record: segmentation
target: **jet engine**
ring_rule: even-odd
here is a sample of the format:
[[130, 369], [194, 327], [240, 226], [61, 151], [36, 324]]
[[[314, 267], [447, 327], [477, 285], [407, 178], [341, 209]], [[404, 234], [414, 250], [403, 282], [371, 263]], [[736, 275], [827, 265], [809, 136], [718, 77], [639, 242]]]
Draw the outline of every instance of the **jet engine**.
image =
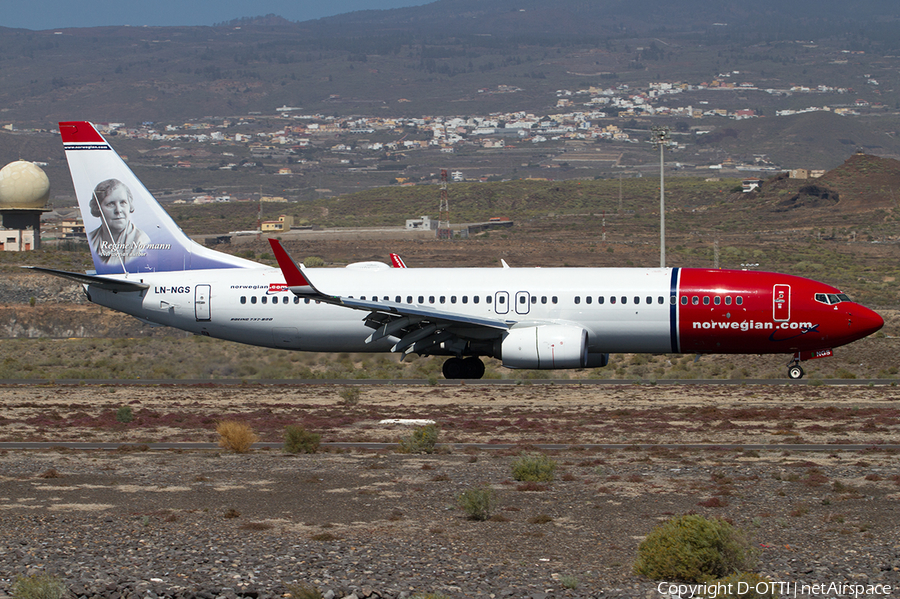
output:
[[538, 325], [510, 329], [501, 343], [501, 359], [504, 367], [523, 369], [553, 369], [585, 367], [588, 362], [588, 332], [581, 327], [569, 325]]

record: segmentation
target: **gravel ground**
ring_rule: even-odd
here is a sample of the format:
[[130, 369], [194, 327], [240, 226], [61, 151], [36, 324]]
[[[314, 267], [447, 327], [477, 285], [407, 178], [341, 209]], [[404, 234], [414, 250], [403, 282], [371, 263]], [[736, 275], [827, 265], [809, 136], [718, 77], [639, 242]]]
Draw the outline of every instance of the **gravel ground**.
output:
[[[434, 455], [352, 452], [293, 456], [262, 448], [243, 455], [212, 451], [142, 451], [134, 444], [115, 451], [0, 451], [0, 595], [8, 592], [15, 576], [46, 571], [60, 576], [73, 596], [115, 599], [281, 597], [297, 583], [313, 585], [330, 597], [404, 597], [435, 592], [450, 597], [666, 597], [654, 582], [631, 573], [639, 540], [664, 519], [689, 512], [728, 518], [751, 535], [760, 555], [756, 571], [788, 586], [786, 596], [839, 598], [849, 593], [802, 593], [802, 584], [892, 585], [891, 593], [867, 596], [897, 596], [900, 583], [900, 466], [897, 453], [875, 448], [861, 452], [727, 451], [717, 448], [592, 450], [576, 447], [552, 455], [559, 465], [554, 482], [531, 488], [511, 480], [511, 465], [518, 451], [476, 450]], [[737, 410], [761, 406], [795, 410], [800, 399], [775, 390], [758, 389], [738, 407], [715, 391], [691, 390], [691, 398], [661, 397], [662, 391], [649, 389], [648, 402], [669, 409], [669, 417], [641, 412], [641, 427], [654, 429], [657, 442], [696, 442], [723, 431], [735, 442], [783, 442], [799, 429], [808, 438], [818, 429], [804, 420], [770, 424], [771, 411], [744, 412], [742, 421], [723, 413], [696, 430], [705, 405]], [[817, 425], [841, 429], [854, 443], [896, 438], [897, 400], [884, 390], [820, 390], [814, 406], [832, 418]], [[525, 400], [506, 389], [489, 398], [462, 387], [422, 395], [429, 413], [469, 406], [490, 422], [490, 403], [500, 412], [514, 405], [546, 414], [546, 419], [591, 431], [591, 423], [566, 420], [586, 398], [535, 385]], [[49, 440], [68, 436], [63, 428], [55, 433], [42, 422], [29, 423], [35, 393], [57, 398], [57, 388], [14, 388], [0, 393], [2, 441], [14, 435]], [[469, 521], [455, 503], [460, 492], [485, 484], [493, 488], [499, 504], [488, 522]], [[93, 388], [63, 389], [72, 411], [89, 415], [111, 409]], [[229, 414], [246, 401], [248, 413], [256, 413], [263, 389], [224, 392], [219, 414]], [[350, 419], [327, 430], [332, 441], [344, 430], [359, 440], [383, 440], [384, 430]], [[215, 390], [172, 389], [172, 394], [195, 393], [197, 412], [213, 409]], [[561, 434], [557, 425], [538, 433], [521, 421], [525, 439], [548, 441]], [[361, 402], [370, 406], [406, 402], [408, 398], [381, 399], [370, 389]], [[617, 420], [613, 409], [605, 414], [589, 413], [611, 427]], [[678, 412], [680, 403], [695, 406], [695, 421]], [[271, 414], [294, 409], [275, 396]], [[153, 389], [158, 402], [174, 401], [165, 390]], [[81, 402], [79, 392], [94, 397], [94, 409]], [[457, 436], [491, 438], [492, 431], [461, 434]], [[44, 404], [43, 409], [56, 409], [65, 428], [67, 411]], [[143, 440], [156, 440], [149, 429], [138, 429]], [[625, 421], [639, 413], [622, 411], [618, 418]], [[628, 409], [643, 410], [637, 397]], [[548, 408], [565, 404], [559, 413]]]

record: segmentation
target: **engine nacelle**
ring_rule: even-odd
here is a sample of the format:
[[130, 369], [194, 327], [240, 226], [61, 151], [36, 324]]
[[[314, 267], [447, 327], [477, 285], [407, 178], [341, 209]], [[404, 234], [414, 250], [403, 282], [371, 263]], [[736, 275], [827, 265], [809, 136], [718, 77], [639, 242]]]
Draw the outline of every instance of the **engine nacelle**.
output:
[[503, 366], [508, 368], [529, 369], [548, 369], [581, 368], [587, 364], [588, 358], [587, 331], [580, 327], [568, 325], [541, 325], [539, 326], [528, 326], [510, 329], [501, 344], [501, 357]]

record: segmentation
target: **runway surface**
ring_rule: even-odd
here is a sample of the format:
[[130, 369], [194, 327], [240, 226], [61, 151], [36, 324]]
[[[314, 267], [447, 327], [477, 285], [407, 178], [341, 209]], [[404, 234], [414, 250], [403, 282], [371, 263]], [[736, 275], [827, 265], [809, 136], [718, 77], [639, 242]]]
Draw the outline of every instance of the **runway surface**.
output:
[[[528, 444], [529, 448], [547, 451], [588, 450], [649, 450], [656, 449], [710, 451], [795, 451], [808, 452], [875, 451], [893, 452], [900, 451], [900, 444], [870, 444], [866, 445], [836, 444], [730, 444], [726, 445], [706, 444]], [[145, 444], [123, 443], [59, 442], [0, 442], [0, 450], [48, 450], [59, 449], [88, 451], [93, 450], [115, 451], [120, 450], [140, 451], [203, 450], [222, 450], [217, 443], [149, 443]], [[381, 451], [398, 449], [398, 443], [368, 443], [332, 442], [319, 445], [324, 450], [352, 449], [362, 451]], [[521, 446], [516, 444], [470, 443], [453, 443], [444, 445], [456, 453], [468, 450], [510, 450]], [[255, 449], [282, 449], [283, 443], [262, 442], [253, 444]]]
[[187, 386], [255, 386], [330, 385], [406, 386], [421, 385], [441, 386], [476, 385], [498, 386], [509, 385], [588, 385], [607, 386], [640, 385], [648, 386], [661, 385], [685, 386], [696, 385], [720, 385], [727, 386], [754, 385], [833, 386], [894, 386], [898, 384], [898, 379], [802, 379], [798, 380], [784, 379], [662, 379], [658, 380], [598, 379], [494, 379], [444, 380], [430, 381], [426, 379], [52, 379], [0, 379], [0, 385], [60, 385]]

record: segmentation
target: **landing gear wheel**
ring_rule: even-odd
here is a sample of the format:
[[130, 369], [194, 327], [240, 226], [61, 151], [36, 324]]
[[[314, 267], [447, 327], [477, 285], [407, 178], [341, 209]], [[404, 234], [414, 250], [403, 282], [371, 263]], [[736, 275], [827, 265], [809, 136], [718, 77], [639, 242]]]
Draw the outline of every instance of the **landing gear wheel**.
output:
[[485, 365], [478, 357], [471, 357], [464, 360], [463, 361], [466, 371], [466, 378], [471, 379], [481, 379], [485, 373]]
[[442, 366], [442, 373], [446, 379], [478, 379], [482, 378], [485, 372], [485, 367], [483, 362], [477, 357], [472, 357], [464, 359], [453, 357], [446, 360]]
[[464, 374], [465, 370], [465, 364], [463, 360], [455, 357], [450, 357], [442, 364], [442, 373], [445, 379], [458, 379], [465, 378]]
[[790, 379], [796, 380], [801, 379], [804, 375], [804, 371], [799, 364], [795, 364], [790, 366], [788, 370], [788, 375]]

